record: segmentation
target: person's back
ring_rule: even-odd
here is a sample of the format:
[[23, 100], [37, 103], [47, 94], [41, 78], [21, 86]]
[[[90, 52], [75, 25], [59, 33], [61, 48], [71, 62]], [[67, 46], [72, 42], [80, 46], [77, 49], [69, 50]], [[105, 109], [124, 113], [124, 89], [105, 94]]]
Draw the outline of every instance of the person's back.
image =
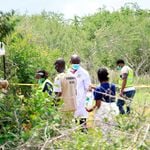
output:
[[54, 91], [57, 97], [62, 97], [62, 98], [64, 102], [62, 109], [62, 111], [73, 111], [73, 113], [76, 109], [76, 86], [77, 82], [75, 77], [72, 73], [68, 72], [65, 72], [65, 62], [63, 58], [58, 58], [60, 59], [57, 59], [55, 63], [54, 63], [56, 71], [59, 73], [55, 78], [54, 83]]
[[100, 97], [96, 99], [101, 99], [103, 101], [108, 103], [115, 102], [116, 87], [115, 86], [113, 83], [105, 82], [106, 83], [101, 83], [101, 85], [95, 89], [94, 96], [97, 97], [97, 96]]
[[76, 81], [77, 83], [75, 76], [72, 75], [72, 73], [66, 72], [67, 73], [63, 73], [60, 75], [61, 81], [61, 94], [62, 92], [61, 97], [63, 98], [64, 102], [63, 108], [62, 111], [75, 111], [76, 109], [76, 93], [77, 95], [76, 90]]
[[107, 123], [112, 123], [114, 122], [114, 118], [117, 114], [118, 116], [119, 111], [115, 101], [115, 98], [116, 88], [114, 84], [109, 82], [109, 74], [106, 68], [100, 68], [97, 73], [100, 84], [98, 87], [94, 88], [94, 95], [95, 105], [91, 108], [86, 110], [89, 112], [95, 110], [94, 121], [95, 126], [100, 126], [104, 132], [105, 131], [109, 129], [110, 129], [109, 124], [108, 127], [105, 123], [106, 119], [107, 121]]

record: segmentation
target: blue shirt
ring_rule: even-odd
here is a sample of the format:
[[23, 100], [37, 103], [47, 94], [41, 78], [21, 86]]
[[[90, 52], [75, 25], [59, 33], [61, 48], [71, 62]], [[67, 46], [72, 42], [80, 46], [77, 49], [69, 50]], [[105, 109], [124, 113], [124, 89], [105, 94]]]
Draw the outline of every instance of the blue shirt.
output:
[[116, 92], [116, 88], [114, 84], [106, 82], [104, 83], [103, 83], [98, 87], [95, 89], [94, 94], [94, 99], [96, 100], [100, 100], [105, 102], [110, 103], [115, 101], [115, 98], [110, 97], [103, 94], [104, 93], [109, 94], [113, 96], [115, 96]]

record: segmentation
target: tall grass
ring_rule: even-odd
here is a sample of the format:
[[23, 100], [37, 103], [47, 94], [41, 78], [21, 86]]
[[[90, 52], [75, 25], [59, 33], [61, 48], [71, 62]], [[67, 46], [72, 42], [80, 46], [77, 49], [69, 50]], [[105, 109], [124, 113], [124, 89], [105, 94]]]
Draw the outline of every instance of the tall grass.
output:
[[[135, 77], [134, 81], [134, 85], [135, 84], [141, 85], [139, 84], [149, 85], [150, 86], [150, 75], [141, 75], [143, 76]], [[150, 88], [150, 87], [149, 87], [149, 88]]]

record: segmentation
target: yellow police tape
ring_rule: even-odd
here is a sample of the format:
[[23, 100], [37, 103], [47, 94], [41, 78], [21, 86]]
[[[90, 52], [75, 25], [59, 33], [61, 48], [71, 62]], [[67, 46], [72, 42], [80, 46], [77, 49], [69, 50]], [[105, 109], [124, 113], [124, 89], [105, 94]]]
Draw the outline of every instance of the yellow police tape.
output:
[[150, 86], [150, 85], [136, 85], [133, 87], [138, 88], [149, 88]]
[[[149, 88], [150, 86], [150, 85], [133, 85], [133, 87], [138, 88]], [[115, 84], [117, 88], [120, 88], [120, 85], [116, 84]]]
[[34, 84], [22, 83], [10, 83], [10, 85], [19, 86], [37, 86], [39, 84]]
[[[25, 83], [10, 83], [10, 85], [19, 86], [37, 86], [39, 84], [35, 84]], [[150, 88], [150, 85], [136, 85], [133, 87], [138, 88]]]

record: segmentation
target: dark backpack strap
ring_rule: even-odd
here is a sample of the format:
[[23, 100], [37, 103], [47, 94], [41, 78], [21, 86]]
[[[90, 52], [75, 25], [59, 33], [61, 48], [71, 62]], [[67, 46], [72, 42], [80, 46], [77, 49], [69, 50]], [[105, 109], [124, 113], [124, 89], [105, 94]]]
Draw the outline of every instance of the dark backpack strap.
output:
[[43, 92], [47, 91], [49, 95], [51, 95], [53, 91], [53, 87], [51, 83], [50, 82], [46, 82], [44, 86]]
[[103, 98], [102, 96], [103, 102], [104, 100], [106, 103], [105, 97], [107, 99], [107, 96], [108, 98], [110, 103], [111, 102], [113, 101], [111, 97], [109, 96], [104, 95], [106, 94], [105, 93], [110, 95], [115, 94], [111, 92], [113, 92], [111, 88], [112, 88], [112, 84], [110, 82], [109, 84], [109, 88], [107, 90], [102, 87], [100, 88], [104, 91]]

